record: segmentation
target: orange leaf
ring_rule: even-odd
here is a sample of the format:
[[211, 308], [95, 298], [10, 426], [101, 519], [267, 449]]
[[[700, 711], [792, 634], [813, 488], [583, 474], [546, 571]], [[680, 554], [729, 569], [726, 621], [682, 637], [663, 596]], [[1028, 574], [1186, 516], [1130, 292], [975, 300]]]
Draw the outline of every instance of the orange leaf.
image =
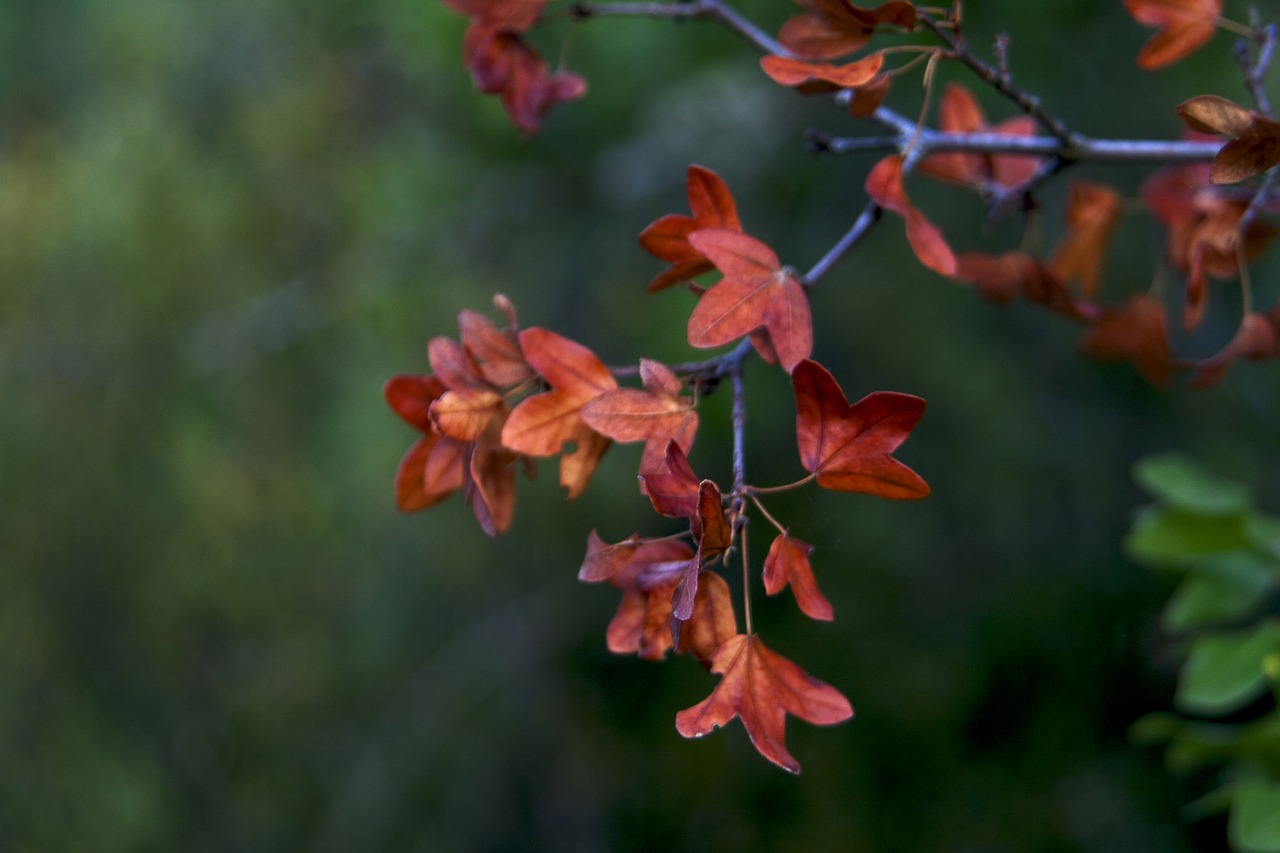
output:
[[1221, 9], [1221, 0], [1125, 0], [1126, 9], [1138, 23], [1159, 29], [1141, 48], [1137, 60], [1139, 67], [1149, 70], [1156, 69], [1180, 60], [1201, 46], [1212, 37]]
[[500, 394], [486, 389], [464, 388], [448, 391], [431, 405], [432, 422], [440, 433], [456, 440], [465, 442], [477, 440], [493, 417], [505, 420], [508, 409]]
[[810, 676], [792, 662], [767, 648], [756, 635], [737, 634], [721, 644], [711, 657], [711, 671], [723, 677], [708, 699], [677, 713], [676, 728], [685, 738], [702, 737], [736, 717], [740, 718], [753, 744], [762, 756], [790, 773], [799, 773], [800, 765], [788, 751], [785, 742], [785, 722], [787, 713], [818, 725], [834, 724], [852, 718], [853, 710], [847, 699], [833, 687]]
[[856, 61], [839, 66], [826, 63], [813, 62], [773, 55], [763, 57], [760, 61], [761, 67], [770, 78], [781, 85], [793, 88], [804, 94], [810, 94], [839, 91], [865, 85], [875, 77], [883, 65], [883, 56], [879, 51]]
[[412, 445], [399, 464], [395, 479], [396, 506], [405, 513], [427, 508], [443, 500], [464, 484], [464, 445], [435, 433], [427, 433]]
[[520, 348], [516, 330], [517, 326], [514, 308], [506, 297], [499, 294], [494, 297], [494, 304], [508, 316], [509, 328], [498, 330], [486, 316], [470, 310], [462, 310], [459, 315], [459, 324], [462, 344], [472, 356], [485, 380], [495, 386], [502, 387], [520, 384], [533, 376], [533, 372], [525, 360]]
[[799, 4], [808, 11], [786, 21], [779, 33], [779, 40], [791, 53], [801, 57], [823, 59], [848, 54], [862, 47], [869, 40], [877, 25], [893, 26], [909, 30], [915, 26], [915, 6], [904, 0], [892, 0], [874, 9], [861, 9], [844, 0], [799, 0]]
[[957, 257], [957, 270], [955, 276], [957, 280], [975, 285], [982, 296], [995, 303], [1009, 302], [1017, 295], [1024, 292], [1030, 282], [1040, 275], [1040, 266], [1035, 259], [1024, 252], [1016, 251], [993, 256], [980, 253], [963, 253]]
[[856, 118], [864, 118], [870, 116], [881, 104], [887, 95], [892, 81], [892, 75], [885, 73], [876, 75], [867, 84], [853, 88], [853, 96], [849, 103], [849, 113]]
[[624, 442], [645, 441], [646, 445], [640, 468], [641, 473], [656, 469], [661, 462], [668, 442], [674, 439], [686, 453], [690, 450], [699, 420], [690, 400], [679, 395], [682, 388], [679, 378], [668, 368], [657, 361], [642, 359], [640, 369], [645, 389], [620, 388], [603, 394], [589, 401], [582, 409], [583, 420], [594, 430], [616, 441]]
[[[1016, 186], [1030, 178], [1042, 158], [1024, 155], [989, 155], [961, 152], [941, 152], [926, 157], [919, 166], [922, 172], [941, 180], [980, 189], [991, 183], [1005, 189]], [[947, 133], [966, 134], [989, 132], [1011, 136], [1031, 136], [1035, 130], [1034, 121], [1025, 116], [1018, 116], [993, 127], [989, 126], [979, 104], [967, 88], [957, 83], [949, 83], [944, 92], [939, 109], [939, 129]]]
[[1105, 359], [1128, 360], [1150, 384], [1159, 386], [1168, 383], [1172, 370], [1166, 327], [1164, 306], [1149, 294], [1138, 294], [1131, 297], [1118, 308], [1105, 311], [1086, 333], [1081, 343], [1081, 349], [1085, 354]]
[[814, 619], [828, 621], [832, 620], [834, 615], [832, 606], [819, 589], [814, 578], [809, 558], [813, 546], [792, 537], [784, 531], [774, 539], [763, 566], [763, 579], [767, 594], [772, 595], [778, 593], [790, 582], [796, 601], [802, 612]]
[[941, 233], [923, 214], [911, 205], [906, 195], [902, 177], [903, 159], [901, 155], [891, 155], [876, 163], [866, 178], [866, 189], [871, 198], [883, 208], [903, 217], [906, 223], [907, 238], [919, 260], [927, 267], [944, 276], [954, 276], [956, 269], [956, 259]]
[[1048, 263], [1048, 268], [1063, 281], [1078, 280], [1084, 293], [1090, 296], [1096, 294], [1108, 244], [1120, 217], [1121, 203], [1118, 194], [1108, 187], [1098, 184], [1077, 181], [1072, 184], [1065, 214], [1067, 233]]
[[918, 499], [930, 494], [929, 486], [912, 470], [891, 456], [923, 415], [926, 401], [916, 396], [892, 392], [876, 392], [851, 405], [830, 373], [814, 361], [804, 360], [791, 373], [797, 405], [797, 434], [801, 460], [806, 470], [816, 474], [818, 485], [832, 490], [860, 492], [893, 499]]
[[784, 369], [790, 371], [798, 361], [808, 356], [812, 348], [812, 319], [807, 297], [802, 286], [790, 270], [781, 267], [777, 257], [766, 244], [740, 232], [723, 229], [702, 229], [690, 235], [690, 242], [713, 262], [725, 277], [702, 295], [688, 322], [688, 341], [693, 347], [708, 348], [734, 341], [761, 327], [765, 329]]
[[698, 165], [690, 165], [687, 171], [686, 190], [692, 216], [673, 214], [660, 218], [644, 229], [639, 236], [639, 242], [646, 251], [673, 265], [661, 273], [649, 284], [648, 291], [655, 292], [712, 270], [713, 264], [688, 242], [688, 235], [703, 228], [726, 228], [732, 230], [742, 230], [734, 201], [726, 184], [714, 171]]

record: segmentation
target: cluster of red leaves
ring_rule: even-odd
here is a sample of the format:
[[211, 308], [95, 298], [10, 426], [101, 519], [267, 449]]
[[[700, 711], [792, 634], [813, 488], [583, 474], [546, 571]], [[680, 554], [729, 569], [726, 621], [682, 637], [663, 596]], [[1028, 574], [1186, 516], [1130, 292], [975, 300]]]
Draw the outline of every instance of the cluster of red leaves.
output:
[[552, 74], [544, 58], [522, 38], [536, 23], [548, 0], [442, 0], [448, 7], [470, 18], [463, 45], [464, 61], [478, 90], [483, 93], [499, 95], [506, 111], [514, 124], [527, 134], [536, 133], [546, 113], [554, 103], [574, 100], [586, 94], [586, 83], [580, 76], [561, 71]]
[[796, 0], [804, 12], [787, 20], [779, 32], [778, 40], [789, 52], [790, 56], [774, 55], [763, 57], [760, 65], [767, 75], [776, 82], [806, 94], [833, 92], [843, 90], [851, 90], [850, 112], [859, 117], [870, 115], [883, 100], [889, 89], [891, 75], [883, 70], [884, 56], [880, 51], [840, 64], [823, 61], [849, 55], [863, 48], [878, 29], [885, 28], [906, 31], [913, 30], [917, 19], [915, 5], [904, 0], [893, 0], [873, 9], [858, 8], [845, 0]]

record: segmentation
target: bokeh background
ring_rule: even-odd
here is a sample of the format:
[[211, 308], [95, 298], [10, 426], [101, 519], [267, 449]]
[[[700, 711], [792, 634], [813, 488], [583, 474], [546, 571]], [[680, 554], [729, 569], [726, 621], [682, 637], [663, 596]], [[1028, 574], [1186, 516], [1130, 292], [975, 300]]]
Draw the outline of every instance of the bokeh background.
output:
[[[408, 517], [393, 508], [391, 474], [414, 434], [385, 407], [379, 387], [394, 372], [426, 372], [426, 340], [456, 333], [455, 313], [508, 293], [523, 319], [585, 342], [610, 364], [695, 357], [682, 339], [689, 294], [643, 292], [660, 265], [637, 248], [634, 235], [657, 215], [684, 210], [683, 170], [698, 161], [728, 179], [748, 227], [804, 269], [844, 231], [864, 202], [861, 183], [873, 156], [820, 159], [803, 153], [803, 129], [860, 132], [840, 111], [768, 84], [750, 47], [715, 25], [615, 19], [575, 25], [567, 56], [592, 87], [586, 100], [554, 109], [541, 136], [522, 140], [493, 99], [474, 94], [459, 55], [464, 21], [429, 0], [8, 0], [0, 6], [0, 802], [0, 851], [1190, 851], [1222, 848], [1221, 821], [1185, 822], [1179, 809], [1214, 780], [1169, 778], [1156, 751], [1128, 743], [1125, 728], [1144, 712], [1169, 708], [1177, 652], [1154, 622], [1170, 583], [1125, 561], [1119, 543], [1139, 502], [1129, 469], [1145, 453], [1176, 448], [1256, 487], [1263, 506], [1280, 506], [1280, 374], [1273, 365], [1238, 367], [1217, 390], [1150, 389], [1127, 368], [1078, 358], [1076, 327], [1028, 306], [994, 307], [922, 270], [889, 220], [816, 290], [817, 354], [852, 396], [889, 388], [927, 397], [930, 411], [899, 455], [934, 486], [929, 500], [904, 504], [804, 490], [769, 503], [815, 551], [816, 572], [837, 613], [834, 624], [810, 623], [785, 595], [754, 604], [766, 641], [851, 697], [858, 719], [830, 730], [792, 722], [787, 737], [805, 772], [793, 779], [757, 757], [738, 723], [697, 743], [676, 735], [672, 716], [709, 693], [714, 681], [686, 658], [657, 665], [609, 656], [602, 637], [617, 596], [574, 580], [590, 528], [611, 540], [672, 530], [635, 491], [636, 446], [612, 449], [586, 497], [566, 506], [550, 464], [521, 486], [514, 530], [489, 541], [457, 500]], [[1146, 35], [1115, 1], [971, 2], [969, 38], [980, 47], [1007, 29], [1016, 78], [1085, 134], [1171, 138], [1179, 132], [1172, 105], [1203, 91], [1244, 99], [1226, 36], [1175, 69], [1140, 75], [1132, 60]], [[777, 370], [750, 371], [748, 455], [754, 480], [773, 484], [797, 477], [789, 386]], [[961, 248], [1016, 246], [1014, 222], [980, 233], [981, 207], [961, 192], [912, 183], [915, 195]], [[1160, 264], [1159, 234], [1141, 215], [1125, 221], [1110, 255], [1109, 294], [1146, 289]], [[708, 398], [693, 464], [708, 476], [728, 476], [727, 400]], [[1065, 179], [1045, 192], [1039, 239], [1056, 242]], [[1143, 167], [1075, 169], [1134, 194]], [[1215, 305], [1225, 318], [1184, 350], [1212, 352], [1235, 309], [1229, 291]], [[741, 7], [772, 32], [793, 8], [758, 0]], [[908, 114], [920, 110], [918, 78], [903, 78], [890, 102]], [[562, 18], [534, 40], [554, 58], [569, 24]], [[1274, 298], [1275, 260], [1254, 268], [1260, 299]], [[993, 119], [1010, 108], [981, 91]]]

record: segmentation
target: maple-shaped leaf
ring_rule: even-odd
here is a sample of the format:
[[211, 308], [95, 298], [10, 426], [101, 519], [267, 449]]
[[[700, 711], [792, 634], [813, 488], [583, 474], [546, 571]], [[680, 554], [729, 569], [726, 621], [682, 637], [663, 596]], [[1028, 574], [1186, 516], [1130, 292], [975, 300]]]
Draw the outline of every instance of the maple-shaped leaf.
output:
[[793, 88], [804, 94], [827, 93], [864, 86], [877, 76], [883, 65], [883, 56], [881, 52], [876, 52], [858, 60], [842, 65], [809, 61], [774, 55], [765, 56], [760, 61], [761, 67], [770, 78], [781, 85]]
[[617, 388], [617, 383], [605, 365], [585, 346], [541, 328], [533, 327], [519, 332], [521, 350], [527, 362], [552, 387], [549, 391], [531, 396], [520, 402], [507, 418], [501, 432], [501, 445], [513, 451], [531, 456], [550, 456], [564, 451], [566, 443], [573, 443], [576, 448], [562, 456], [560, 470], [561, 485], [569, 489], [570, 499], [580, 494], [607, 446], [582, 420], [581, 409], [588, 401], [601, 394]]
[[[980, 190], [990, 184], [1006, 189], [1017, 186], [1030, 178], [1041, 161], [1039, 157], [1025, 155], [966, 153], [968, 152], [938, 152], [925, 158], [919, 167], [922, 172], [938, 179]], [[1010, 136], [1031, 136], [1035, 131], [1035, 122], [1027, 116], [1018, 116], [994, 126], [989, 125], [978, 102], [967, 88], [957, 83], [949, 83], [945, 90], [940, 104], [938, 125], [942, 132], [957, 134], [992, 133]]]
[[809, 675], [793, 662], [767, 648], [757, 635], [737, 634], [720, 645], [711, 657], [711, 671], [723, 677], [707, 699], [676, 714], [676, 728], [686, 738], [701, 737], [739, 717], [755, 748], [767, 759], [790, 773], [800, 773], [800, 765], [788, 751], [785, 742], [785, 722], [788, 714], [818, 725], [830, 725], [850, 719], [854, 712], [848, 700], [835, 688]]
[[922, 264], [943, 276], [952, 277], [956, 270], [956, 258], [937, 227], [909, 202], [903, 182], [903, 157], [899, 155], [890, 155], [877, 163], [868, 174], [865, 184], [866, 189], [871, 198], [883, 208], [901, 216], [905, 220], [907, 238], [914, 252]]
[[809, 559], [813, 546], [790, 536], [788, 532], [782, 532], [774, 540], [763, 565], [763, 579], [767, 594], [774, 595], [790, 584], [797, 603], [802, 612], [814, 619], [828, 621], [834, 618], [833, 607], [818, 588]]
[[907, 30], [914, 28], [916, 18], [914, 5], [904, 0], [893, 0], [873, 9], [862, 9], [844, 0], [799, 0], [799, 5], [808, 11], [787, 20], [779, 33], [779, 41], [794, 55], [805, 58], [824, 59], [840, 56], [857, 50], [867, 43], [878, 25], [898, 27]]
[[1186, 125], [1199, 132], [1221, 134], [1231, 138], [1213, 159], [1210, 177], [1213, 184], [1233, 184], [1266, 171], [1280, 162], [1280, 122], [1216, 95], [1202, 95], [1190, 99], [1177, 106], [1177, 113]]
[[1066, 235], [1047, 263], [1048, 268], [1062, 281], [1078, 280], [1084, 293], [1092, 297], [1097, 291], [1106, 250], [1121, 214], [1121, 200], [1117, 193], [1105, 185], [1080, 181], [1072, 182], [1065, 215], [1067, 230]]
[[644, 389], [622, 388], [604, 393], [588, 402], [582, 409], [583, 420], [596, 432], [620, 442], [645, 441], [646, 445], [639, 470], [643, 473], [656, 470], [662, 462], [668, 442], [675, 441], [686, 454], [691, 448], [698, 425], [698, 416], [690, 400], [681, 396], [682, 384], [674, 372], [659, 362], [643, 358], [639, 367]]
[[1093, 323], [1082, 339], [1081, 349], [1085, 354], [1105, 359], [1129, 361], [1142, 376], [1153, 385], [1160, 386], [1168, 383], [1172, 370], [1164, 306], [1150, 294], [1135, 294], [1117, 308], [1104, 311], [1101, 317]]
[[1250, 312], [1244, 316], [1234, 336], [1220, 352], [1209, 358], [1200, 361], [1196, 366], [1196, 371], [1191, 380], [1191, 385], [1198, 387], [1212, 386], [1220, 381], [1232, 363], [1237, 360], [1262, 360], [1274, 358], [1280, 353], [1280, 342], [1274, 322], [1266, 316]]
[[814, 361], [804, 360], [791, 373], [797, 407], [797, 434], [801, 460], [805, 469], [815, 474], [818, 485], [832, 490], [859, 492], [892, 499], [918, 499], [930, 494], [929, 486], [911, 469], [890, 456], [902, 443], [923, 415], [926, 401], [916, 396], [892, 392], [875, 392], [850, 405], [840, 387], [827, 370]]
[[1159, 30], [1141, 47], [1137, 60], [1139, 67], [1149, 70], [1157, 69], [1177, 61], [1192, 53], [1211, 38], [1222, 9], [1221, 0], [1125, 0], [1125, 6], [1130, 15], [1139, 23]]
[[775, 253], [764, 243], [743, 233], [726, 229], [702, 229], [689, 235], [690, 243], [708, 258], [725, 277], [702, 295], [688, 322], [687, 339], [693, 347], [710, 348], [734, 341], [762, 327], [768, 331], [771, 344], [783, 368], [789, 371], [812, 351], [812, 320], [807, 295], [792, 271], [782, 267]]
[[695, 231], [705, 228], [721, 228], [740, 231], [741, 226], [733, 198], [726, 184], [714, 171], [695, 164], [688, 167], [686, 179], [686, 190], [692, 216], [672, 214], [660, 218], [645, 228], [639, 236], [639, 242], [644, 250], [673, 265], [654, 278], [648, 287], [649, 292], [655, 292], [712, 270], [714, 266], [704, 255], [689, 243], [688, 236]]
[[472, 357], [484, 379], [493, 386], [504, 387], [517, 385], [533, 377], [534, 373], [525, 360], [519, 344], [517, 333], [518, 325], [514, 307], [505, 295], [497, 294], [493, 300], [496, 307], [505, 314], [508, 320], [508, 328], [498, 329], [485, 315], [465, 309], [459, 313], [459, 325], [462, 345]]
[[692, 470], [686, 455], [677, 442], [671, 440], [666, 449], [662, 463], [652, 471], [641, 474], [639, 478], [656, 511], [662, 516], [694, 520], [698, 514], [701, 481]]

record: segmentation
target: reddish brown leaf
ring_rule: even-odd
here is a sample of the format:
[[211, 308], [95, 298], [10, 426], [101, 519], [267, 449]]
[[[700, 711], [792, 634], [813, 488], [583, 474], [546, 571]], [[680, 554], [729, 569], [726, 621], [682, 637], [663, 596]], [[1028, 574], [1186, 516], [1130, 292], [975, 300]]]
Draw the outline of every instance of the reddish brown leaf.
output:
[[639, 367], [645, 389], [620, 388], [603, 394], [589, 401], [582, 409], [583, 420], [594, 430], [616, 441], [624, 442], [645, 441], [646, 445], [640, 468], [641, 474], [656, 470], [662, 461], [668, 442], [674, 440], [686, 454], [690, 450], [698, 424], [698, 417], [690, 400], [679, 395], [682, 387], [679, 379], [670, 369], [658, 362], [644, 359]]
[[1078, 181], [1072, 183], [1065, 215], [1067, 231], [1062, 241], [1046, 265], [1060, 279], [1066, 282], [1079, 281], [1084, 294], [1092, 297], [1097, 291], [1107, 248], [1121, 213], [1121, 200], [1117, 193], [1105, 185]]
[[988, 255], [981, 253], [963, 253], [957, 257], [956, 280], [975, 285], [982, 297], [996, 303], [1005, 303], [1024, 292], [1030, 282], [1040, 275], [1040, 266], [1035, 259], [1020, 250], [997, 255]]
[[691, 244], [709, 258], [725, 277], [702, 295], [688, 322], [688, 341], [693, 346], [703, 348], [715, 347], [738, 339], [761, 327], [765, 329], [784, 369], [790, 371], [798, 361], [808, 356], [812, 348], [812, 319], [807, 297], [802, 286], [790, 270], [781, 267], [777, 257], [767, 245], [743, 233], [724, 229], [704, 229], [689, 235]]
[[504, 387], [517, 385], [533, 377], [534, 373], [525, 360], [520, 348], [517, 333], [517, 325], [514, 309], [508, 299], [500, 294], [494, 297], [494, 304], [508, 316], [509, 325], [506, 329], [498, 330], [487, 317], [474, 311], [464, 310], [459, 314], [459, 324], [462, 344], [478, 366], [483, 378], [493, 386]]
[[1188, 100], [1177, 107], [1178, 114], [1189, 127], [1202, 132], [1226, 135], [1232, 139], [1219, 151], [1212, 164], [1210, 174], [1213, 184], [1233, 184], [1266, 171], [1280, 162], [1280, 122], [1215, 95], [1203, 95]]
[[1221, 0], [1125, 0], [1125, 7], [1138, 23], [1159, 29], [1141, 48], [1137, 60], [1139, 67], [1150, 70], [1176, 62], [1194, 51], [1211, 38], [1221, 11]]
[[678, 652], [687, 652], [709, 669], [712, 657], [716, 649], [738, 633], [730, 590], [725, 580], [715, 572], [703, 570], [700, 574], [693, 609], [688, 619], [680, 623], [677, 647]]
[[[535, 326], [519, 333], [521, 349], [528, 363], [552, 387], [549, 391], [526, 398], [511, 413], [501, 431], [501, 444], [515, 452], [533, 456], [546, 456], [563, 453], [560, 465], [560, 483], [568, 489], [570, 498], [578, 496], [586, 485], [608, 443], [583, 423], [581, 412], [583, 405], [600, 394], [616, 389], [616, 382], [608, 370], [587, 347]], [[566, 443], [574, 443], [571, 452], [564, 452]]]
[[1172, 367], [1167, 336], [1164, 305], [1148, 294], [1138, 294], [1131, 297], [1118, 308], [1105, 311], [1086, 333], [1081, 344], [1081, 349], [1085, 354], [1105, 359], [1128, 360], [1149, 383], [1159, 386], [1166, 384], [1170, 378]]
[[781, 85], [793, 88], [804, 94], [831, 92], [867, 85], [877, 75], [883, 65], [883, 56], [879, 51], [853, 62], [838, 66], [827, 63], [813, 62], [773, 55], [763, 57], [760, 62], [762, 68], [769, 77]]
[[516, 32], [524, 32], [534, 25], [548, 0], [443, 0], [444, 5], [456, 12], [476, 19], [489, 27]]
[[710, 261], [689, 243], [688, 235], [703, 228], [723, 228], [738, 231], [741, 227], [733, 198], [726, 184], [714, 171], [698, 165], [691, 165], [687, 171], [686, 188], [692, 216], [672, 214], [658, 219], [641, 232], [639, 240], [643, 249], [673, 265], [658, 275], [649, 285], [649, 292], [655, 292], [714, 269]]
[[818, 363], [805, 359], [791, 373], [797, 406], [797, 433], [801, 460], [806, 470], [816, 474], [818, 485], [832, 490], [860, 492], [893, 499], [918, 499], [929, 494], [930, 488], [916, 473], [891, 456], [923, 415], [926, 402], [919, 397], [892, 392], [875, 392], [850, 406], [835, 379]]
[[515, 125], [528, 134], [536, 133], [546, 112], [556, 103], [577, 99], [586, 93], [586, 83], [581, 77], [565, 72], [551, 73], [544, 59], [520, 37], [519, 31], [501, 27], [481, 18], [475, 18], [464, 39], [464, 56], [476, 87], [481, 92], [500, 95], [504, 108]]
[[772, 595], [777, 593], [790, 583], [796, 601], [802, 612], [814, 619], [828, 621], [834, 618], [833, 607], [819, 589], [814, 578], [809, 558], [813, 546], [792, 537], [784, 531], [774, 539], [763, 566], [763, 579], [767, 594]]
[[383, 388], [384, 397], [393, 411], [409, 424], [422, 431], [430, 431], [434, 429], [429, 413], [431, 404], [446, 391], [444, 384], [435, 376], [405, 375], [395, 376], [387, 380]]
[[1254, 313], [1245, 316], [1232, 339], [1219, 353], [1198, 363], [1191, 384], [1197, 387], [1208, 387], [1219, 382], [1233, 362], [1239, 359], [1252, 360], [1262, 360], [1274, 358], [1280, 353], [1280, 343], [1275, 326], [1265, 316]]
[[405, 513], [427, 508], [443, 500], [463, 485], [464, 475], [465, 447], [460, 443], [433, 433], [427, 433], [412, 445], [399, 464], [395, 479], [396, 506]]
[[911, 205], [906, 195], [902, 177], [903, 159], [901, 155], [891, 155], [876, 163], [866, 178], [866, 189], [871, 198], [883, 208], [903, 217], [906, 223], [907, 238], [918, 259], [927, 267], [944, 276], [953, 277], [956, 270], [956, 259], [941, 233], [923, 214]]
[[799, 0], [799, 4], [808, 11], [786, 21], [779, 33], [779, 41], [793, 54], [800, 57], [822, 59], [844, 55], [859, 49], [868, 41], [878, 25], [891, 26], [909, 30], [915, 26], [915, 6], [904, 0], [893, 0], [874, 9], [861, 9], [844, 0]]
[[852, 705], [835, 688], [810, 676], [792, 662], [767, 648], [756, 635], [737, 634], [720, 645], [711, 657], [711, 671], [723, 677], [708, 699], [676, 714], [676, 729], [685, 737], [702, 737], [736, 717], [740, 718], [753, 744], [762, 756], [791, 773], [799, 773], [800, 765], [788, 751], [785, 742], [785, 718], [789, 714], [822, 726], [838, 723], [853, 717]]
[[654, 507], [655, 511], [667, 517], [682, 518], [692, 521], [698, 514], [699, 491], [701, 482], [692, 470], [684, 452], [676, 442], [672, 441], [667, 446], [662, 464], [654, 471], [643, 474], [639, 478]]
[[852, 98], [849, 103], [849, 113], [856, 118], [864, 118], [873, 114], [886, 97], [892, 83], [892, 76], [886, 72], [877, 75], [865, 84], [854, 88]]
[[501, 395], [492, 390], [471, 388], [447, 391], [431, 405], [431, 419], [438, 431], [444, 435], [462, 442], [474, 441], [482, 434], [491, 420], [496, 417], [500, 422], [506, 419], [508, 408]]
[[447, 389], [481, 389], [489, 387], [470, 354], [461, 343], [446, 337], [435, 337], [428, 342], [428, 357], [435, 375]]
[[587, 553], [578, 573], [578, 580], [590, 583], [607, 580], [631, 564], [642, 541], [637, 533], [618, 543], [610, 544], [604, 542], [593, 529], [589, 535]]
[[[1007, 190], [1029, 179], [1041, 161], [1040, 157], [1008, 154], [989, 155], [961, 152], [941, 152], [926, 157], [919, 166], [922, 172], [938, 179], [981, 190], [990, 183]], [[979, 104], [966, 87], [956, 83], [949, 83], [944, 92], [939, 111], [939, 130], [956, 134], [991, 133], [1012, 136], [1031, 136], [1035, 130], [1035, 124], [1029, 117], [1019, 116], [992, 127], [988, 124]]]

